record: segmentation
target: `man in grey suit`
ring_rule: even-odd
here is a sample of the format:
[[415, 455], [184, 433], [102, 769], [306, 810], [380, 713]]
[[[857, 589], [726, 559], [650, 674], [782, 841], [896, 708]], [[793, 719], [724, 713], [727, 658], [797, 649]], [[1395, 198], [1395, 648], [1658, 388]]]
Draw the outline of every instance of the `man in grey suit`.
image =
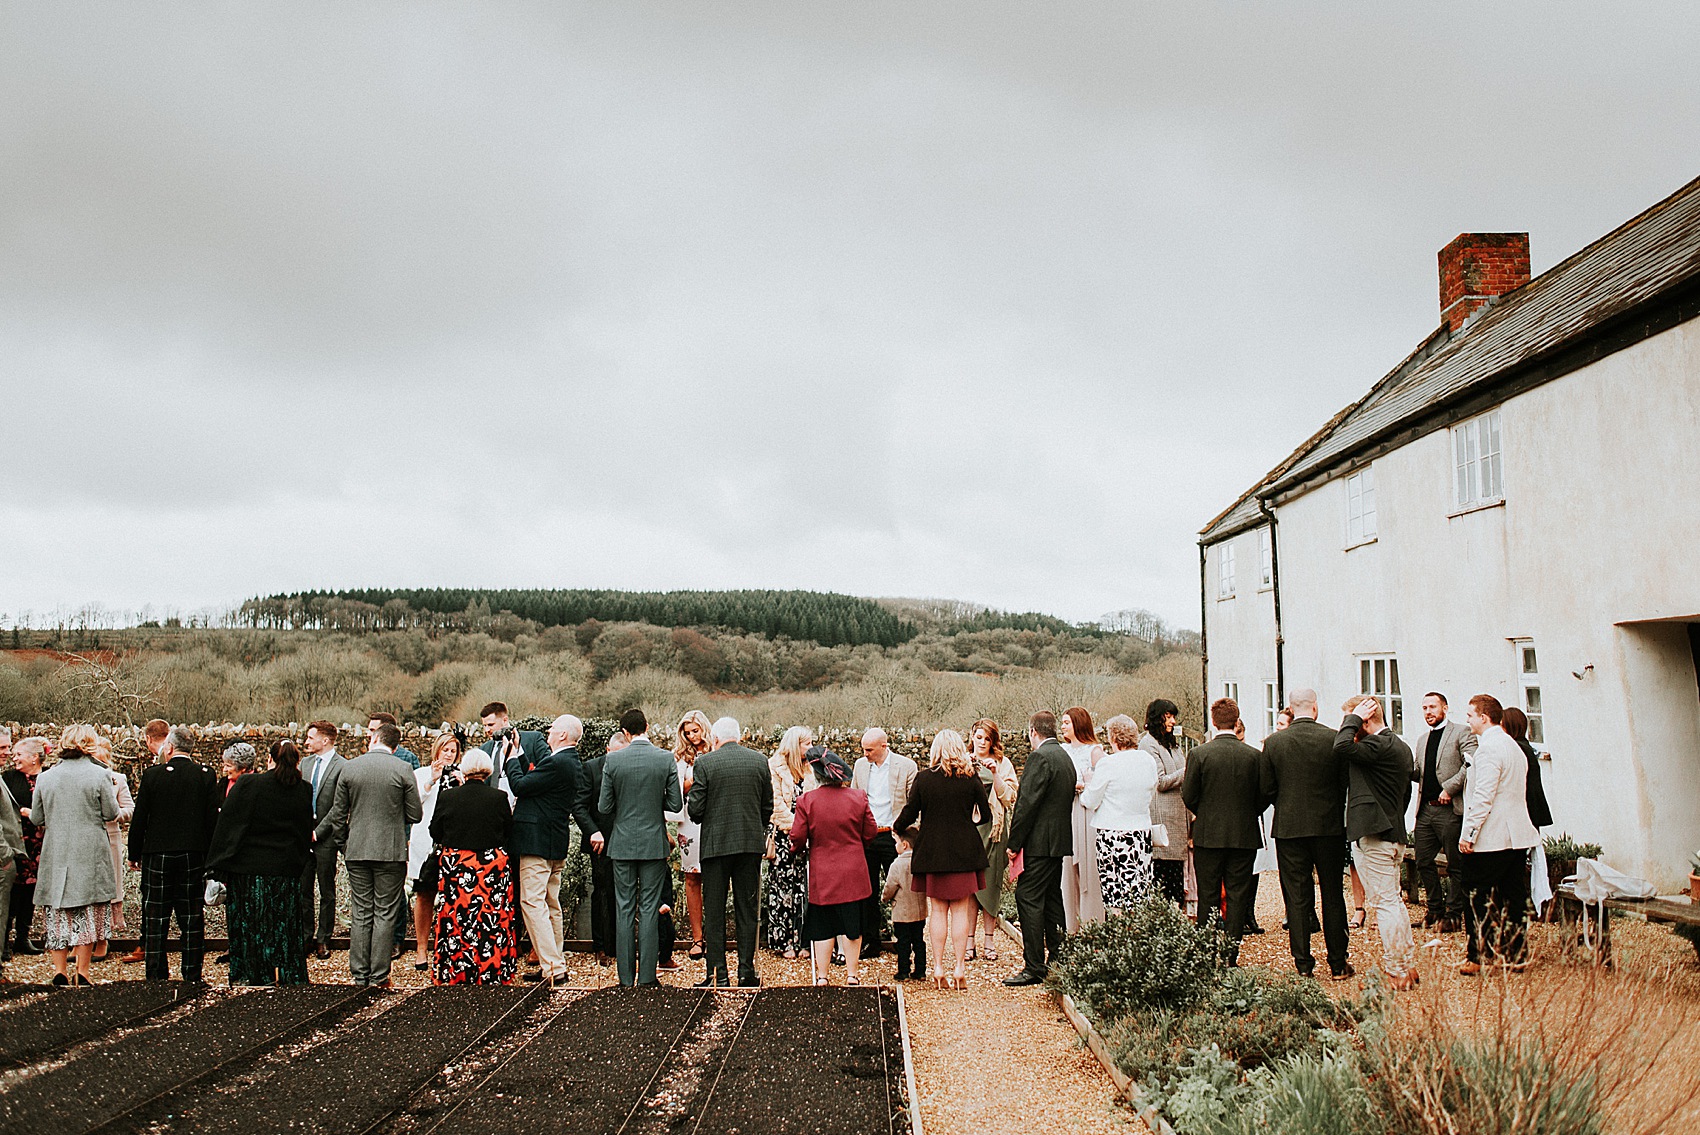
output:
[[[328, 958], [336, 913], [336, 879], [339, 848], [331, 833], [329, 818], [344, 761], [335, 748], [339, 727], [327, 721], [314, 721], [308, 725], [305, 742], [308, 758], [301, 767], [302, 778], [312, 787], [315, 825], [313, 854], [303, 872], [301, 883], [302, 916], [308, 939], [308, 951], [321, 959]], [[315, 929], [315, 888], [317, 896]]]
[[761, 859], [766, 845], [766, 825], [773, 808], [772, 779], [766, 757], [739, 744], [742, 729], [734, 718], [722, 717], [711, 726], [711, 751], [696, 760], [688, 808], [690, 818], [701, 826], [700, 842], [704, 898], [705, 978], [699, 985], [706, 987], [729, 985], [725, 960], [725, 912], [728, 884], [732, 891], [736, 923], [739, 987], [760, 985], [754, 964], [757, 928], [756, 911]]
[[1255, 887], [1255, 857], [1263, 842], [1259, 819], [1273, 791], [1272, 777], [1257, 750], [1237, 739], [1233, 730], [1239, 722], [1239, 709], [1234, 699], [1222, 698], [1211, 704], [1210, 715], [1217, 736], [1188, 755], [1182, 790], [1183, 801], [1195, 817], [1192, 827], [1193, 852], [1198, 891], [1198, 922], [1201, 927], [1216, 919], [1225, 892], [1226, 901], [1225, 929], [1229, 942], [1229, 964], [1237, 965], [1238, 946], [1250, 914]]
[[[1448, 719], [1448, 701], [1442, 693], [1432, 691], [1424, 695], [1422, 710], [1428, 730], [1415, 748], [1411, 778], [1419, 787], [1419, 805], [1412, 834], [1417, 869], [1428, 899], [1423, 924], [1443, 933], [1461, 929], [1464, 918], [1463, 860], [1459, 848], [1468, 767], [1479, 742], [1465, 723]], [[1448, 876], [1444, 893], [1435, 857], [1443, 850], [1447, 858]]]
[[659, 946], [658, 912], [670, 874], [668, 862], [671, 846], [664, 813], [678, 811], [685, 806], [674, 755], [653, 745], [647, 738], [647, 720], [642, 710], [634, 708], [623, 712], [619, 724], [629, 744], [604, 762], [598, 810], [609, 818], [606, 849], [614, 871], [617, 973], [622, 986], [655, 986]]
[[1003, 981], [1006, 986], [1024, 986], [1042, 983], [1065, 935], [1062, 887], [1062, 859], [1073, 853], [1071, 820], [1077, 774], [1071, 757], [1056, 739], [1057, 719], [1051, 711], [1039, 711], [1030, 717], [1028, 736], [1031, 752], [1023, 768], [1007, 844], [1012, 865], [1018, 852], [1022, 858], [1022, 872], [1014, 887], [1024, 947], [1024, 967]]
[[422, 805], [411, 769], [393, 753], [401, 738], [398, 727], [384, 722], [372, 734], [369, 751], [344, 763], [335, 789], [333, 805], [327, 822], [333, 839], [343, 847], [349, 881], [351, 916], [349, 971], [354, 985], [389, 986], [391, 951], [398, 927], [395, 914], [406, 875], [408, 826], [422, 820]]
[[1343, 889], [1347, 779], [1346, 763], [1334, 753], [1335, 732], [1318, 723], [1318, 696], [1313, 689], [1298, 689], [1291, 694], [1292, 725], [1266, 738], [1261, 755], [1273, 784], [1275, 812], [1273, 830], [1292, 953], [1298, 973], [1309, 976], [1316, 965], [1310, 945], [1314, 912], [1313, 870], [1321, 888], [1322, 922], [1331, 973], [1338, 979], [1355, 975], [1347, 957], [1348, 943], [1346, 908]]

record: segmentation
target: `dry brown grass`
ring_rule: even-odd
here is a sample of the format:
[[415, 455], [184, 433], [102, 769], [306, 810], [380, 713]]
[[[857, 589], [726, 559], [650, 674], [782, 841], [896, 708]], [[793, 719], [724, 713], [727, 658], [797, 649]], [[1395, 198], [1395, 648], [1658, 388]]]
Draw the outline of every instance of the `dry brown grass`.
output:
[[[1405, 1120], [1390, 1131], [1446, 1135], [1486, 1131], [1531, 1133], [1592, 1129], [1574, 1121], [1593, 1102], [1606, 1117], [1607, 1130], [1624, 1135], [1691, 1132], [1700, 1122], [1700, 978], [1690, 946], [1665, 930], [1625, 919], [1616, 927], [1617, 965], [1609, 969], [1563, 957], [1558, 929], [1542, 925], [1533, 936], [1533, 964], [1525, 975], [1488, 967], [1480, 977], [1462, 977], [1452, 963], [1431, 957], [1418, 990], [1397, 997], [1389, 1017], [1387, 1043], [1370, 1047], [1380, 1089]], [[1482, 1054], [1480, 1062], [1454, 1062], [1465, 1044]]]

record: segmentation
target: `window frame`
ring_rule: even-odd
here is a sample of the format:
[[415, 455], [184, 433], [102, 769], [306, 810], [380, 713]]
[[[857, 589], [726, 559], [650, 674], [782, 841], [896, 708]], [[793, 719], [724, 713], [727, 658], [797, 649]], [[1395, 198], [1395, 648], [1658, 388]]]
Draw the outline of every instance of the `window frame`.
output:
[[[1543, 683], [1539, 667], [1538, 649], [1532, 637], [1512, 639], [1513, 663], [1520, 705], [1529, 722], [1527, 738], [1531, 746], [1540, 749], [1544, 744], [1544, 712]], [[1534, 695], [1532, 703], [1530, 697], [1531, 689]]]
[[1503, 505], [1506, 499], [1504, 476], [1504, 421], [1502, 405], [1449, 427], [1449, 445], [1452, 515]]
[[1233, 599], [1237, 593], [1237, 580], [1236, 553], [1233, 539], [1217, 545], [1218, 579], [1218, 600]]
[[[1349, 549], [1377, 541], [1379, 533], [1378, 512], [1373, 464], [1367, 464], [1348, 474], [1345, 479], [1346, 505], [1346, 548]], [[1363, 506], [1367, 499], [1368, 507]]]
[[1398, 658], [1395, 652], [1361, 654], [1354, 656], [1358, 693], [1382, 699], [1388, 727], [1402, 737], [1404, 730], [1404, 697], [1398, 670]]
[[1270, 590], [1273, 586], [1273, 528], [1270, 524], [1258, 528], [1259, 548], [1259, 590]]
[[1263, 684], [1264, 688], [1264, 738], [1272, 737], [1276, 730], [1276, 720], [1281, 707], [1277, 704], [1279, 700], [1276, 681], [1272, 679], [1266, 679]]

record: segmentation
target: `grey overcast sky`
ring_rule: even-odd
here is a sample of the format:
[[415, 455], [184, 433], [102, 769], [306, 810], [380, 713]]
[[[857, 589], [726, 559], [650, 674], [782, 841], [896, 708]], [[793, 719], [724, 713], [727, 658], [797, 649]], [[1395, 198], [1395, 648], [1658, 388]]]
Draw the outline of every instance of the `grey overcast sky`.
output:
[[1672, 4], [795, 3], [24, 4], [0, 3], [0, 523], [0, 618], [81, 606], [193, 610], [271, 591], [352, 586], [810, 587], [860, 594], [952, 597], [1082, 619], [1133, 605], [1197, 626], [1197, 528], [1438, 325], [1435, 252], [1461, 231], [1530, 230], [1537, 273], [1700, 174], [1700, 7]]

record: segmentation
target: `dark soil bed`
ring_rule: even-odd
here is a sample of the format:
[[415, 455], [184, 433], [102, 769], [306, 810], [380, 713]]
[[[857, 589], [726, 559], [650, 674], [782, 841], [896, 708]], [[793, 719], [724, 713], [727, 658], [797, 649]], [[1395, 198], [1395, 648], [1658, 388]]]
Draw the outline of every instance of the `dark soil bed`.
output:
[[885, 990], [838, 988], [823, 990], [787, 987], [762, 991], [725, 1063], [721, 1078], [696, 1132], [700, 1135], [816, 1135], [825, 1131], [876, 1135], [908, 1131], [907, 1121], [898, 1119], [901, 1098], [902, 1059], [894, 996]]
[[582, 997], [463, 1100], [438, 1129], [461, 1135], [509, 1135], [546, 1130], [574, 1135], [611, 1135], [619, 1131], [692, 1015], [706, 999], [691, 990], [658, 988], [641, 990], [603, 989]]
[[[281, 1054], [235, 1084], [199, 1085], [187, 1092], [169, 1094], [143, 1111], [127, 1115], [115, 1131], [138, 1131], [168, 1117], [172, 1128], [203, 1133], [254, 1132], [261, 1116], [266, 1129], [311, 1131], [316, 1133], [361, 1132], [402, 1105], [450, 1061], [524, 999], [527, 991], [510, 987], [455, 986], [419, 991], [371, 1019], [347, 1023], [311, 1044], [305, 1051]], [[524, 1017], [518, 1012], [504, 1026]]]
[[165, 1091], [193, 1079], [217, 1065], [265, 1046], [276, 1037], [346, 1000], [343, 1010], [352, 1013], [366, 998], [349, 999], [354, 990], [346, 986], [304, 986], [215, 996], [210, 1004], [163, 1024], [137, 1029], [107, 1044], [81, 1052], [67, 1062], [10, 1083], [0, 1095], [0, 1132], [4, 1135], [78, 1135]]
[[129, 983], [59, 989], [38, 1000], [13, 1006], [0, 1001], [0, 1065], [22, 1063], [64, 1049], [174, 1005], [182, 994], [182, 987], [161, 983]]

